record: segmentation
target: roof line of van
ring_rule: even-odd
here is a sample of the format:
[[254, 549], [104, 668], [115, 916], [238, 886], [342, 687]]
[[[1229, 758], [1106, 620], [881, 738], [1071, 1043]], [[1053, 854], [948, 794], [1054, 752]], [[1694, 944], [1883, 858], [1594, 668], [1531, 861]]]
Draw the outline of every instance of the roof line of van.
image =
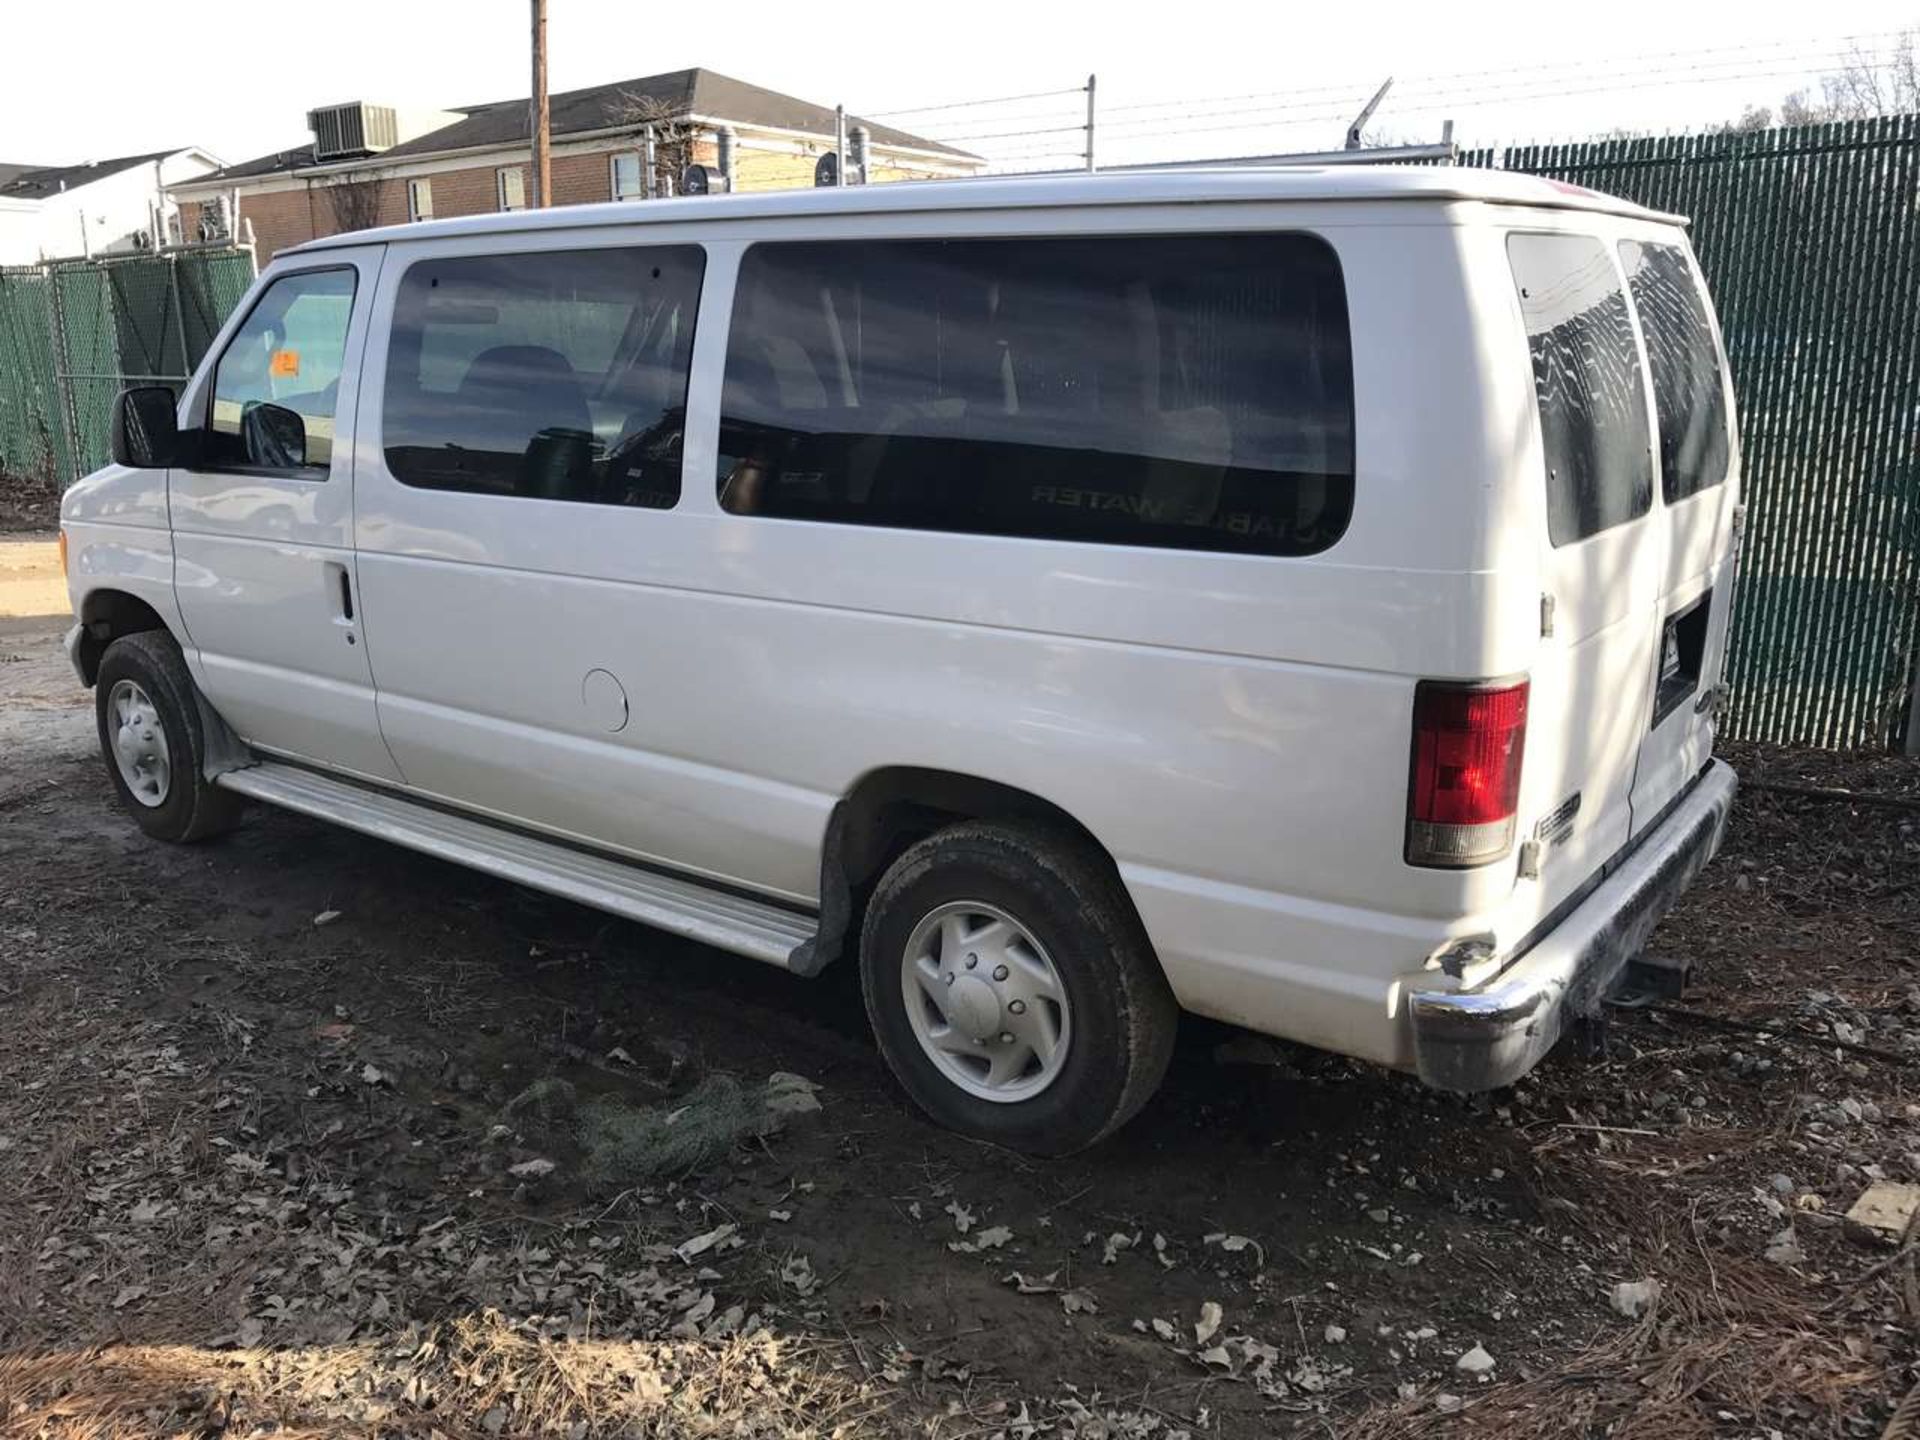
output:
[[290, 254], [367, 243], [481, 234], [522, 233], [635, 223], [726, 222], [836, 214], [882, 214], [1216, 202], [1463, 201], [1597, 212], [1683, 225], [1685, 219], [1586, 188], [1515, 172], [1460, 167], [1379, 166], [1275, 167], [1233, 166], [1191, 170], [906, 181], [839, 188], [815, 188], [590, 204], [434, 220], [319, 238], [279, 253]]

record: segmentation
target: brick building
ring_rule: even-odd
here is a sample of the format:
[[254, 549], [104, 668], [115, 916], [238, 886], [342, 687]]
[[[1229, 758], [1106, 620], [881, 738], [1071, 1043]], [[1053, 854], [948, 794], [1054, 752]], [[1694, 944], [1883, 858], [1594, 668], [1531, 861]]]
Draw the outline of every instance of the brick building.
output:
[[[315, 143], [261, 157], [168, 187], [188, 238], [227, 233], [236, 213], [251, 229], [262, 264], [279, 250], [316, 237], [374, 226], [522, 208], [530, 194], [528, 101], [518, 99], [442, 112], [408, 113], [371, 106], [343, 106], [311, 114]], [[697, 68], [550, 96], [552, 202], [557, 205], [637, 199], [676, 191], [689, 164], [719, 173], [722, 132], [731, 136], [732, 188], [750, 191], [812, 184], [818, 157], [835, 149], [834, 110]], [[868, 132], [868, 180], [960, 177], [980, 170], [981, 158], [923, 137], [848, 117]], [[649, 130], [653, 137], [651, 175], [647, 163]]]

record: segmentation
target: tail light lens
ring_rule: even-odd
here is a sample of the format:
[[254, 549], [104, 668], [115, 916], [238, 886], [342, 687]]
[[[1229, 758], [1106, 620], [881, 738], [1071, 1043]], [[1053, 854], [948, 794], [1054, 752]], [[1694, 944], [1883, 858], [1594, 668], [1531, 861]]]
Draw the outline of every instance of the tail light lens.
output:
[[1522, 769], [1529, 683], [1495, 686], [1426, 681], [1416, 687], [1406, 861], [1415, 866], [1453, 868], [1479, 865], [1502, 858], [1512, 846]]

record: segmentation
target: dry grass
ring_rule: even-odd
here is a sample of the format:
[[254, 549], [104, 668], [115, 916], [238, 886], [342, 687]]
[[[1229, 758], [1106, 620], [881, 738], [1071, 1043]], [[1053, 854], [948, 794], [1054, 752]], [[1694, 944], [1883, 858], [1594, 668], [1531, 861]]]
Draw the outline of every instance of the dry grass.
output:
[[797, 1440], [863, 1430], [882, 1405], [845, 1359], [821, 1344], [756, 1335], [719, 1341], [634, 1342], [533, 1337], [492, 1311], [385, 1340], [290, 1351], [216, 1351], [192, 1346], [114, 1345], [87, 1351], [0, 1356], [0, 1440], [126, 1440], [158, 1434], [253, 1433], [270, 1429], [280, 1436], [437, 1433], [449, 1437], [543, 1434], [667, 1437], [750, 1436]]

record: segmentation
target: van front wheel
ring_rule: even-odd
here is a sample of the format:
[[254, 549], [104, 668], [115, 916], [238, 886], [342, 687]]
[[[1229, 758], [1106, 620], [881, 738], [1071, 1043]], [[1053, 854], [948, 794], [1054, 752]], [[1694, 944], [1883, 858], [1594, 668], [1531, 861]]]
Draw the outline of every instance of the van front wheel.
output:
[[163, 630], [124, 635], [105, 648], [96, 677], [96, 709], [99, 740], [108, 773], [123, 807], [149, 836], [169, 842], [192, 842], [222, 833], [238, 822], [239, 799], [205, 779], [206, 743], [194, 685], [177, 643]]
[[1178, 1009], [1116, 876], [1072, 836], [1041, 825], [967, 823], [943, 830], [909, 848], [882, 877], [868, 905], [860, 943], [865, 1005], [882, 1052], [909, 1095], [935, 1120], [965, 1134], [1035, 1154], [1067, 1154], [1091, 1145], [1117, 1129], [1148, 1100], [1164, 1075], [1177, 1027]]

